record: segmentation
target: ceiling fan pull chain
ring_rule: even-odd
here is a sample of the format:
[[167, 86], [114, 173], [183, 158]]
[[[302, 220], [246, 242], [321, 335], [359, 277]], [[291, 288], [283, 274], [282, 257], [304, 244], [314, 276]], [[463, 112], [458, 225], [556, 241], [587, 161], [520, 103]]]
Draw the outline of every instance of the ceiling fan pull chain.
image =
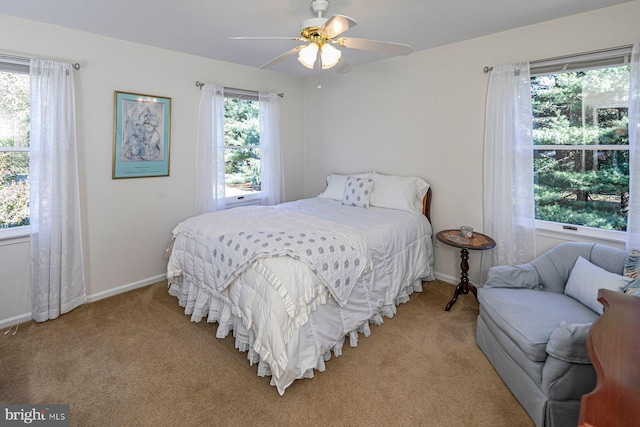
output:
[[318, 82], [317, 89], [321, 89], [321, 76], [320, 74], [323, 68], [323, 64], [321, 52], [321, 48], [320, 46], [317, 52], [317, 58], [316, 62], [317, 66], [317, 78]]

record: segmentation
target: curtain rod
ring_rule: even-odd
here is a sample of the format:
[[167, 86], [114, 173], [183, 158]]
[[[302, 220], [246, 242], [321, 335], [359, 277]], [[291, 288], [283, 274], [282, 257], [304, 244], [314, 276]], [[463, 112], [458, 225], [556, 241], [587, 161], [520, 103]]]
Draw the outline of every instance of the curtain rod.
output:
[[[534, 66], [537, 64], [553, 61], [559, 61], [573, 58], [581, 56], [597, 54], [609, 52], [613, 52], [626, 49], [631, 49], [634, 45], [626, 45], [622, 46], [610, 48], [591, 51], [587, 52], [583, 52], [571, 55], [564, 55], [540, 60], [530, 61], [530, 66]], [[487, 73], [493, 70], [493, 66], [485, 66], [483, 69], [484, 73]]]
[[[14, 62], [21, 63], [28, 62], [33, 58], [9, 54], [0, 53], [0, 60], [2, 60], [6, 62]], [[71, 64], [74, 69], [78, 70], [81, 68], [80, 64], [76, 62], [76, 63]]]
[[[207, 83], [203, 83], [199, 81], [196, 81], [195, 84], [199, 89], [203, 89], [201, 88]], [[244, 90], [241, 89], [229, 88], [226, 88], [226, 89], [238, 91], [240, 92]], [[284, 98], [284, 93], [277, 93], [278, 96], [282, 98], [283, 96]]]

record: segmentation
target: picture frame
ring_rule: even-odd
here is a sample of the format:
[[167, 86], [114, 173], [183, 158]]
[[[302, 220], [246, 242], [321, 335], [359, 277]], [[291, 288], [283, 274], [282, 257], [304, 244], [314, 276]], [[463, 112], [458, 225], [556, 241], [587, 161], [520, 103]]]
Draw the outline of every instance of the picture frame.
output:
[[114, 91], [114, 120], [113, 179], [169, 176], [170, 162], [171, 98], [142, 94]]

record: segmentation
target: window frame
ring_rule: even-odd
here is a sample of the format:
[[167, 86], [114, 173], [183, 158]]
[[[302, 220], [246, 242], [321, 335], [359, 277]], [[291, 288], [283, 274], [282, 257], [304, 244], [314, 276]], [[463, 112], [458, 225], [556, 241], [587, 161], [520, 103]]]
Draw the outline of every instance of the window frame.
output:
[[[258, 191], [249, 194], [232, 196], [227, 196], [225, 192], [225, 207], [234, 207], [238, 206], [260, 204], [262, 197], [262, 191]], [[228, 98], [233, 99], [247, 100], [259, 102], [259, 92], [255, 91], [225, 87], [223, 95], [225, 100]], [[227, 145], [225, 138], [224, 146], [224, 150], [230, 149], [245, 148], [245, 147]], [[262, 148], [261, 144], [253, 146], [249, 146], [250, 149], [256, 149], [261, 150]], [[226, 179], [226, 172], [225, 174], [225, 181]]]
[[[558, 74], [562, 72], [583, 71], [600, 68], [605, 68], [628, 65], [632, 46], [626, 46], [617, 48], [543, 60], [530, 63], [530, 77]], [[556, 238], [587, 239], [594, 239], [618, 243], [624, 243], [626, 239], [626, 231], [603, 229], [567, 223], [542, 220], [535, 218], [534, 223], [537, 236]], [[586, 144], [582, 145], [532, 145], [532, 151], [549, 150], [574, 150], [578, 148], [584, 151], [630, 151], [630, 145], [601, 144]], [[533, 170], [532, 177], [536, 177]]]
[[[5, 55], [0, 55], [0, 71], [30, 75], [30, 60], [26, 58], [17, 57]], [[24, 238], [30, 235], [31, 225], [25, 225], [23, 226], [19, 226], [7, 228], [0, 228], [0, 245], [12, 244], [16, 238], [23, 242]], [[30, 147], [0, 147], [0, 152], [30, 152]]]

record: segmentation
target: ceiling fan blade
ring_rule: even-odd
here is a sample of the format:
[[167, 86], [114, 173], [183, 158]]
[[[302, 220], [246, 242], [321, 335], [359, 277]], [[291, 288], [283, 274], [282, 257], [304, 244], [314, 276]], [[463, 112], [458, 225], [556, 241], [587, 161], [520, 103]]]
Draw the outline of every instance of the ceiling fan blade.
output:
[[235, 40], [294, 40], [303, 41], [306, 40], [300, 37], [231, 37], [228, 39]]
[[382, 52], [394, 55], [407, 55], [413, 52], [411, 45], [390, 42], [353, 38], [348, 38], [342, 37], [334, 42], [340, 46], [363, 50]]
[[324, 35], [328, 38], [332, 38], [336, 37], [349, 29], [357, 24], [357, 22], [351, 18], [347, 16], [341, 15], [333, 15], [323, 24], [319, 31], [319, 33]]
[[298, 53], [298, 51], [304, 47], [305, 47], [305, 45], [301, 45], [294, 48], [282, 54], [268, 62], [260, 66], [261, 69], [268, 68]]
[[351, 67], [346, 60], [342, 57], [341, 57], [336, 66], [333, 67], [336, 73], [341, 74], [345, 74], [351, 71]]

